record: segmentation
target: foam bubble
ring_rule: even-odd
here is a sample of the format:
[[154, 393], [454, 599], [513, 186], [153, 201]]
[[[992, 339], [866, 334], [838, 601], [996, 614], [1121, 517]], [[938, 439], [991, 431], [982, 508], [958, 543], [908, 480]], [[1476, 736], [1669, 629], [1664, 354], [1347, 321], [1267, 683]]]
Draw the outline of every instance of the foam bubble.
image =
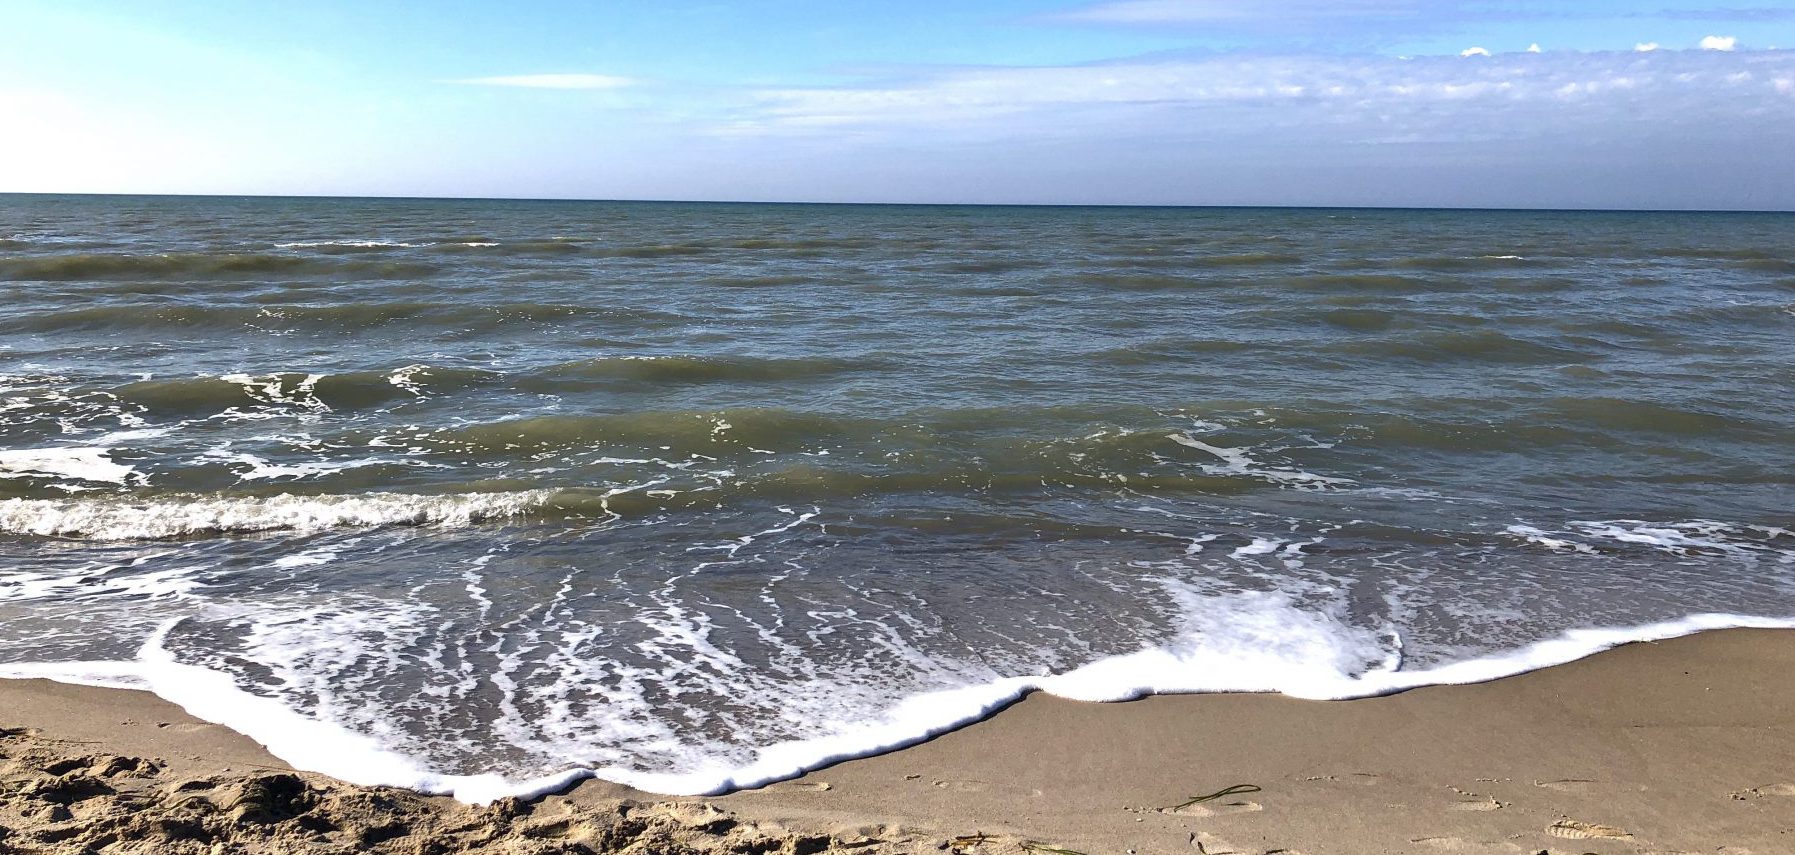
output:
[[1528, 541], [1545, 547], [1552, 550], [1594, 553], [1594, 549], [1588, 545], [1561, 538], [1549, 537], [1548, 533], [1532, 526], [1520, 525], [1510, 525], [1505, 528], [1507, 533], [1522, 537]]
[[313, 532], [332, 528], [401, 525], [465, 526], [474, 522], [520, 515], [546, 502], [554, 491], [537, 490], [500, 493], [473, 493], [450, 495], [423, 495], [388, 493], [307, 496], [287, 494], [265, 497], [186, 496], [140, 501], [117, 499], [0, 499], [0, 531], [16, 534], [110, 540], [159, 539], [202, 533], [275, 531]]
[[1251, 543], [1233, 550], [1232, 557], [1239, 558], [1275, 553], [1282, 544], [1280, 540], [1261, 538], [1254, 538]]
[[0, 450], [0, 477], [40, 477], [63, 478], [86, 482], [108, 483], [122, 485], [142, 479], [133, 466], [116, 463], [108, 458], [111, 448], [71, 447], [67, 448], [51, 448]]
[[[1182, 586], [1167, 585], [1186, 616], [1186, 626], [1171, 643], [1136, 653], [1110, 657], [1039, 682], [1040, 689], [1071, 699], [1101, 702], [1127, 700], [1158, 693], [1223, 692], [1281, 692], [1300, 697], [1317, 696], [1317, 687], [1330, 686], [1380, 667], [1394, 667], [1394, 651], [1384, 648], [1386, 635], [1348, 624], [1334, 607], [1298, 606], [1287, 593], [1247, 592], [1225, 596], [1205, 595]], [[1271, 553], [1278, 544], [1273, 542], [1263, 553]]]
[[1568, 521], [1562, 530], [1550, 531], [1523, 524], [1506, 526], [1506, 532], [1554, 550], [1597, 554], [1602, 548], [1613, 549], [1618, 545], [1649, 548], [1675, 555], [1699, 554], [1744, 556], [1777, 555], [1787, 560], [1795, 560], [1795, 533], [1777, 527], [1738, 525], [1707, 520], [1675, 522], [1654, 522], [1638, 520], [1582, 521]]
[[391, 372], [387, 379], [390, 384], [418, 397], [423, 397], [424, 392], [416, 380], [416, 374], [429, 371], [429, 366], [421, 363], [404, 366]]
[[1183, 433], [1167, 434], [1167, 438], [1180, 445], [1209, 453], [1219, 459], [1222, 463], [1202, 465], [1204, 471], [1214, 474], [1247, 476], [1286, 486], [1311, 489], [1353, 483], [1350, 479], [1326, 476], [1290, 468], [1269, 465], [1256, 460], [1246, 448], [1221, 447], [1209, 444]]
[[[281, 374], [255, 375], [234, 373], [219, 376], [220, 380], [242, 386], [246, 394], [264, 405], [293, 407], [316, 412], [328, 412], [331, 408], [316, 397], [316, 386], [324, 377], [319, 374], [307, 374], [290, 389], [286, 388], [286, 380]], [[234, 407], [225, 413], [242, 415]]]
[[363, 467], [379, 465], [389, 462], [378, 458], [366, 458], [337, 462], [317, 461], [293, 464], [276, 464], [252, 454], [244, 453], [227, 453], [221, 450], [214, 450], [199, 456], [203, 460], [213, 460], [236, 465], [235, 471], [239, 480], [246, 481], [291, 479], [295, 480], [335, 473]]
[[278, 248], [310, 248], [333, 247], [366, 248], [417, 248], [433, 246], [430, 242], [416, 243], [378, 239], [365, 239], [363, 240], [320, 240], [281, 242], [274, 245]]

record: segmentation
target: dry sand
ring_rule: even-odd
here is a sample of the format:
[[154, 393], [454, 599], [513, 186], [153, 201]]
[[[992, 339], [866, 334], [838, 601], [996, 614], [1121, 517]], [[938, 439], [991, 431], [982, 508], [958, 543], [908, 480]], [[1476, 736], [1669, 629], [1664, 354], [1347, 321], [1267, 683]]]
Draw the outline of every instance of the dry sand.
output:
[[[1259, 694], [1163, 697], [1127, 704], [1089, 705], [1036, 695], [981, 723], [899, 752], [837, 765], [797, 780], [715, 799], [668, 800], [593, 780], [561, 796], [475, 808], [403, 792], [351, 787], [311, 775], [294, 775], [248, 739], [200, 721], [145, 693], [0, 680], [0, 852], [633, 852], [899, 852], [1264, 853], [1717, 853], [1795, 853], [1795, 631], [1734, 630], [1618, 649], [1579, 662], [1482, 685], [1432, 688], [1357, 702], [1307, 702]], [[1240, 791], [1181, 807], [1181, 803], [1237, 785]]]

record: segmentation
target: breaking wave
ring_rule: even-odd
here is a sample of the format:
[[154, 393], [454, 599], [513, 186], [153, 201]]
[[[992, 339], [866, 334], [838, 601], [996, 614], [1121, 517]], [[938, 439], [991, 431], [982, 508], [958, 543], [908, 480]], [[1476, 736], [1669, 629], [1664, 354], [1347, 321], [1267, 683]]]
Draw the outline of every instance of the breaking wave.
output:
[[504, 493], [445, 495], [413, 495], [394, 493], [371, 493], [358, 495], [192, 496], [164, 496], [151, 499], [114, 498], [36, 499], [0, 499], [0, 531], [12, 534], [108, 541], [169, 539], [199, 535], [285, 531], [301, 533], [348, 527], [364, 528], [395, 525], [454, 527], [524, 515], [551, 499], [553, 491], [539, 490]]

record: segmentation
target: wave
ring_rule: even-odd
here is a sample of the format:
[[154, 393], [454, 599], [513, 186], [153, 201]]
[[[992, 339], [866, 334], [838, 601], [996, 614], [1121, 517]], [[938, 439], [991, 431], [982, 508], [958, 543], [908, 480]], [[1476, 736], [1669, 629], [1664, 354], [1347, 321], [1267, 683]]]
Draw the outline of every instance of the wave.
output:
[[1231, 339], [1163, 339], [1125, 347], [1113, 348], [1084, 354], [1082, 358], [1113, 365], [1153, 365], [1171, 362], [1186, 362], [1194, 358], [1250, 351], [1264, 353], [1267, 346], [1232, 340]]
[[1306, 258], [1296, 253], [1274, 252], [1254, 252], [1195, 254], [1180, 252], [1142, 254], [1120, 253], [1107, 256], [1118, 268], [1127, 269], [1178, 272], [1200, 275], [1205, 272], [1247, 268], [1274, 267], [1286, 267], [1303, 264]]
[[1765, 432], [1776, 428], [1736, 417], [1701, 410], [1678, 408], [1652, 402], [1603, 397], [1588, 398], [1557, 398], [1550, 402], [1551, 409], [1562, 419], [1575, 423], [1614, 431], [1696, 437], [1739, 431]]
[[[973, 408], [922, 412], [889, 419], [778, 408], [738, 408], [710, 411], [643, 411], [579, 415], [559, 414], [447, 427], [417, 434], [417, 440], [430, 447], [478, 457], [507, 456], [553, 449], [640, 449], [661, 456], [796, 453], [835, 448], [854, 453], [862, 451], [889, 467], [889, 453], [909, 451], [917, 455], [911, 462], [960, 467], [950, 459], [959, 454], [977, 455], [991, 471], [1009, 471], [1007, 464], [1074, 454], [1092, 467], [1151, 465], [1157, 455], [1178, 450], [1162, 431], [1115, 428], [1116, 417], [1128, 411], [1068, 408]], [[1045, 419], [1073, 419], [1089, 424], [1089, 429], [1069, 428], [1059, 435], [991, 435], [988, 431], [1036, 427]], [[1039, 466], [1019, 465], [1013, 468], [1039, 475]]]
[[315, 252], [332, 253], [376, 252], [394, 249], [422, 248], [432, 246], [431, 242], [408, 242], [385, 239], [343, 239], [339, 240], [316, 240], [294, 241], [276, 243], [274, 247], [284, 249], [307, 249]]
[[1795, 259], [1784, 253], [1744, 248], [1671, 248], [1667, 249], [1656, 249], [1642, 258], [1677, 258], [1701, 261], [1715, 261], [1726, 262], [1734, 268], [1757, 272], [1784, 273], [1795, 272]]
[[1388, 266], [1442, 272], [1470, 272], [1515, 269], [1539, 265], [1526, 257], [1509, 254], [1474, 256], [1421, 256], [1398, 258], [1385, 262]]
[[635, 259], [656, 259], [690, 257], [714, 252], [716, 247], [704, 244], [597, 245], [583, 241], [563, 238], [512, 240], [503, 240], [480, 236], [437, 239], [403, 246], [426, 248], [433, 253], [460, 254], [500, 257], [512, 256], [533, 257], [576, 256], [590, 258]]
[[1221, 268], [1301, 264], [1304, 260], [1302, 256], [1288, 253], [1266, 252], [1255, 252], [1186, 257], [1178, 260], [1192, 268]]
[[1359, 309], [1343, 308], [1324, 312], [1321, 316], [1321, 320], [1330, 325], [1345, 329], [1362, 332], [1381, 331], [1387, 329], [1394, 323], [1396, 316], [1390, 312], [1372, 309]]
[[[729, 248], [756, 250], [818, 250], [841, 249], [866, 249], [878, 246], [881, 242], [873, 238], [855, 237], [832, 237], [828, 238], [765, 238], [743, 239], [731, 241], [726, 244]], [[906, 243], [904, 249], [913, 251], [917, 248], [912, 244]]]
[[661, 245], [615, 246], [593, 249], [592, 254], [602, 257], [640, 259], [673, 258], [702, 255], [713, 251], [712, 247], [702, 245], [680, 244]]
[[84, 499], [0, 499], [0, 533], [107, 541], [166, 539], [211, 534], [283, 531], [304, 533], [344, 527], [373, 527], [397, 525], [455, 527], [522, 515], [552, 499], [553, 491], [535, 490], [504, 493], [470, 493], [454, 495], [422, 495], [391, 493], [307, 496], [286, 494], [264, 497], [201, 495], [138, 499], [119, 497]]
[[[69, 419], [123, 418], [176, 436], [149, 447], [93, 434], [83, 444], [148, 449], [184, 446], [191, 420], [220, 414], [306, 416], [314, 449], [243, 446], [279, 466], [336, 464], [371, 453], [401, 454], [406, 466], [434, 466], [444, 489], [485, 489], [463, 482], [474, 471], [523, 479], [502, 489], [582, 485], [633, 477], [604, 462], [617, 457], [629, 472], [671, 475], [680, 498], [619, 498], [615, 506], [650, 512], [761, 497], [802, 501], [814, 497], [1129, 488], [1179, 495], [1237, 495], [1274, 485], [1311, 490], [1363, 474], [1368, 461], [1411, 458], [1414, 453], [1543, 453], [1543, 449], [1635, 450], [1643, 437], [1755, 444], [1790, 440], [1786, 425], [1704, 402], [1622, 397], [1530, 396], [1491, 408], [1462, 398], [1406, 398], [1349, 405], [1324, 400], [1274, 403], [1263, 399], [1196, 401], [1174, 412], [1136, 406], [966, 407], [867, 413], [780, 407], [555, 412], [484, 421], [424, 422], [406, 418], [412, 401], [492, 393], [568, 394], [595, 389], [622, 392], [758, 384], [806, 385], [823, 376], [894, 370], [878, 356], [793, 359], [671, 357], [656, 359], [603, 358], [566, 363], [514, 374], [475, 368], [421, 365], [326, 375], [289, 372], [148, 380], [95, 390], [74, 389], [14, 407], [11, 417], [45, 425], [43, 445], [54, 445], [55, 423]], [[1079, 358], [1110, 366], [1222, 363], [1253, 353], [1288, 351], [1224, 340], [1169, 338], [1084, 354]], [[192, 467], [192, 456], [149, 457], [149, 478], [165, 489], [228, 489], [227, 472]], [[1223, 457], [1185, 440], [1258, 457], [1263, 472], [1219, 471]], [[322, 477], [318, 488], [343, 492], [380, 486], [357, 477]], [[1711, 476], [1739, 483], [1781, 483], [1773, 469]], [[1274, 469], [1309, 470], [1316, 476], [1300, 483], [1267, 475]], [[18, 482], [16, 496], [45, 497]], [[193, 437], [207, 436], [209, 423], [191, 425]], [[1669, 471], [1653, 477], [1697, 477], [1693, 472]]]
[[1782, 254], [1760, 249], [1747, 248], [1697, 247], [1654, 247], [1642, 258], [1678, 258], [1747, 261], [1772, 261], [1787, 260]]
[[[1719, 428], [1731, 433], [1743, 430], [1758, 436], [1773, 436], [1780, 427], [1687, 407], [1638, 399], [1558, 397], [1541, 401], [1498, 418], [1450, 415], [1454, 401], [1406, 401], [1402, 412], [1391, 412], [1373, 403], [1357, 409], [1263, 407], [1264, 417], [1284, 430], [1346, 440], [1348, 448], [1359, 451], [1428, 449], [1530, 452], [1549, 446], [1582, 445], [1597, 448], [1631, 448], [1637, 439], [1629, 434], [1664, 434], [1697, 437], [1712, 435]], [[1415, 415], [1414, 410], [1448, 411], [1432, 416]]]
[[723, 278], [714, 278], [705, 280], [706, 284], [728, 287], [749, 288], [770, 288], [820, 284], [825, 281], [817, 276], [790, 274], [776, 275], [744, 276], [735, 276]]
[[348, 277], [362, 279], [404, 279], [429, 277], [439, 272], [438, 266], [416, 262], [347, 260], [311, 257], [293, 254], [187, 252], [154, 254], [87, 253], [0, 259], [0, 280], [29, 281], [74, 281], [102, 279], [133, 279], [159, 281], [181, 281], [259, 277]]
[[1402, 338], [1353, 341], [1330, 346], [1326, 349], [1336, 353], [1382, 360], [1395, 358], [1429, 363], [1470, 362], [1524, 364], [1551, 364], [1587, 362], [1595, 358], [1592, 354], [1537, 342], [1488, 330], [1471, 332], [1433, 332]]
[[1783, 259], [1759, 259], [1740, 262], [1739, 266], [1744, 269], [1756, 272], [1783, 274], [1795, 273], [1795, 261]]
[[1289, 285], [1300, 290], [1379, 293], [1384, 294], [1412, 294], [1433, 292], [1466, 290], [1469, 286], [1456, 282], [1425, 279], [1407, 275], [1380, 273], [1358, 273], [1354, 274], [1324, 274], [1295, 277], [1286, 281]]
[[138, 381], [108, 390], [118, 399], [144, 408], [147, 413], [157, 415], [210, 415], [235, 407], [266, 406], [295, 406], [312, 409], [355, 410], [423, 396], [449, 393], [495, 383], [504, 376], [495, 371], [470, 368], [436, 367], [418, 364], [391, 370], [364, 371], [319, 375], [296, 372], [278, 372], [261, 375], [234, 375]]
[[573, 448], [636, 448], [653, 451], [668, 449], [678, 455], [700, 451], [711, 453], [727, 448], [797, 451], [834, 444], [859, 436], [869, 436], [878, 428], [876, 421], [840, 418], [800, 411], [766, 408], [707, 411], [647, 411], [592, 415], [546, 415], [444, 428], [420, 437], [432, 447], [480, 458], [512, 456], [520, 452]]
[[928, 272], [942, 272], [954, 274], [1000, 274], [1041, 269], [1047, 266], [1045, 262], [1032, 259], [1016, 258], [992, 258], [955, 261], [913, 269]]
[[[217, 447], [146, 476], [101, 457], [119, 487], [182, 489], [182, 493], [48, 499], [42, 492], [15, 493], [0, 519], [0, 532], [100, 539], [178, 536], [392, 524], [427, 524], [450, 519], [468, 501], [483, 515], [489, 492], [528, 496], [530, 516], [545, 519], [640, 518], [769, 502], [817, 503], [885, 496], [1034, 495], [1072, 490], [1110, 496], [1124, 490], [1164, 496], [1234, 496], [1269, 490], [1331, 490], [1351, 487], [1353, 480], [1334, 473], [1309, 471], [1288, 456], [1224, 435], [1102, 428], [1068, 436], [981, 436], [968, 430], [982, 420], [978, 411], [939, 415], [930, 423], [838, 418], [779, 409], [713, 413], [638, 413], [603, 416], [556, 416], [390, 433], [359, 432], [332, 438], [333, 453], [272, 454]], [[448, 495], [358, 494], [378, 466], [387, 479], [419, 465], [484, 479], [443, 483], [445, 475], [431, 478]], [[318, 495], [194, 494], [259, 479], [303, 478]], [[256, 395], [293, 394], [281, 400], [301, 409], [315, 402], [310, 388], [269, 381]], [[54, 470], [59, 478], [94, 470], [94, 461], [82, 458]], [[493, 474], [489, 461], [515, 465]]]
[[714, 382], [800, 380], [880, 367], [874, 360], [827, 357], [779, 358], [736, 356], [613, 356], [570, 362], [532, 372], [533, 378], [607, 380], [624, 380], [666, 384]]
[[40, 332], [107, 330], [149, 330], [198, 327], [309, 328], [325, 331], [350, 332], [406, 323], [475, 333], [517, 323], [536, 324], [584, 319], [643, 324], [671, 324], [685, 321], [683, 316], [663, 311], [617, 307], [523, 302], [478, 304], [412, 301], [323, 305], [304, 304], [265, 306], [223, 305], [90, 306], [17, 314], [0, 323], [0, 329]]
[[1772, 556], [1781, 561], [1795, 560], [1795, 531], [1769, 526], [1741, 525], [1705, 520], [1667, 523], [1628, 519], [1593, 521], [1570, 521], [1561, 528], [1550, 531], [1523, 524], [1507, 525], [1505, 533], [1554, 550], [1595, 554], [1624, 547], [1649, 548], [1679, 556], [1705, 555]]
[[1090, 271], [1063, 277], [1063, 281], [1078, 285], [1087, 285], [1101, 288], [1128, 291], [1184, 290], [1198, 288], [1214, 288], [1239, 283], [1202, 276], [1168, 273], [1163, 274], [1134, 271], [1106, 272]]

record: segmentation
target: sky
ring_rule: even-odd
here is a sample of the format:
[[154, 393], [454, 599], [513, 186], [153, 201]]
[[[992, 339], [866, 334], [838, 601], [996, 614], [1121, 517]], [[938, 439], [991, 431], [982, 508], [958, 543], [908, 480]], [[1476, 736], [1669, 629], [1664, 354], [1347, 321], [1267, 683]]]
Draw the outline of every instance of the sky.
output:
[[293, 0], [284, 4], [213, 0], [0, 0], [0, 192], [180, 193], [871, 202], [1795, 209], [1795, 0], [1525, 2], [1485, 0], [742, 0]]

